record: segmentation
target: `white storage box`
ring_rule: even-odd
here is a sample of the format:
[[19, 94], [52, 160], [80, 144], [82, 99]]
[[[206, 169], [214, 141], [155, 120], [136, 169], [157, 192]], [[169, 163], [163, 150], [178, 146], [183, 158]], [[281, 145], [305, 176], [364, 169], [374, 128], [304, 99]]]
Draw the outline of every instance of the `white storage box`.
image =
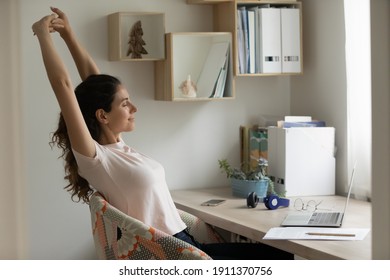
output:
[[331, 127], [300, 127], [286, 128], [268, 127], [268, 175], [275, 180], [274, 186], [276, 191], [286, 190], [286, 196], [335, 195], [335, 128]]

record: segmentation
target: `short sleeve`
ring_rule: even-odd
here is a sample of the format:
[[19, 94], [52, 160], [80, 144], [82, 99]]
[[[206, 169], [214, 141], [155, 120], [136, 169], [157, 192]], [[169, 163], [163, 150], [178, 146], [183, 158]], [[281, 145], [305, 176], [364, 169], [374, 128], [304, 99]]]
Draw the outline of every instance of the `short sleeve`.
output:
[[94, 142], [95, 144], [96, 155], [92, 158], [81, 154], [73, 149], [72, 150], [79, 168], [79, 172], [84, 173], [99, 166], [101, 166], [102, 162], [102, 154], [101, 149], [98, 143]]

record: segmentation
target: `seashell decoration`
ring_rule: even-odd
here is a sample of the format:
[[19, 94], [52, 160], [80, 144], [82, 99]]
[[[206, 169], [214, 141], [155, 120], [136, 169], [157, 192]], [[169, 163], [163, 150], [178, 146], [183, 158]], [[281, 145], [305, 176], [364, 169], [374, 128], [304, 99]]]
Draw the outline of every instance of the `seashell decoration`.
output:
[[184, 97], [191, 98], [196, 98], [197, 94], [197, 88], [195, 84], [191, 79], [191, 75], [188, 75], [186, 80], [182, 82], [179, 88], [182, 92], [182, 94]]

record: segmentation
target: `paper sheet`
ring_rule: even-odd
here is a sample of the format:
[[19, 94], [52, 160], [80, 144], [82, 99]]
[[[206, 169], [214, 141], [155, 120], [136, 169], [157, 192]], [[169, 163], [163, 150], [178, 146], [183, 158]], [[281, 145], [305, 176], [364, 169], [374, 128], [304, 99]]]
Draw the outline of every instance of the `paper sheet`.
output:
[[328, 228], [306, 227], [276, 227], [270, 229], [262, 239], [279, 239], [284, 240], [289, 239], [312, 240], [363, 240], [366, 236], [370, 230], [369, 228]]

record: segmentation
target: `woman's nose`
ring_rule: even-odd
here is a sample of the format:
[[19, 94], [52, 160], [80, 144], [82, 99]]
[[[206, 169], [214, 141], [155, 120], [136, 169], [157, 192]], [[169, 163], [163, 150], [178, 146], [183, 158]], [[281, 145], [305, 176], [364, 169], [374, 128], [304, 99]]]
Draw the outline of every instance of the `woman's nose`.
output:
[[131, 112], [135, 112], [134, 113], [138, 111], [137, 107], [133, 104], [131, 104]]

